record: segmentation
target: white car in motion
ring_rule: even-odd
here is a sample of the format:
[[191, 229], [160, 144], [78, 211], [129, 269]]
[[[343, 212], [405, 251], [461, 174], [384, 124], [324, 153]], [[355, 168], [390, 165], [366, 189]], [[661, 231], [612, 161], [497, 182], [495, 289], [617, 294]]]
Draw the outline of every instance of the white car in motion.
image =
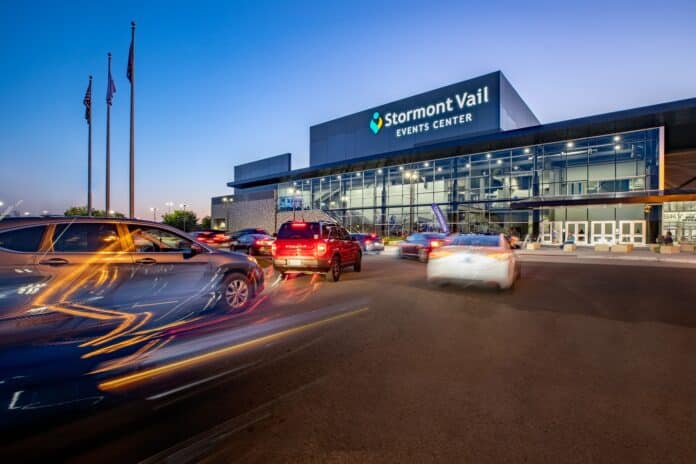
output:
[[494, 235], [472, 234], [462, 234], [449, 237], [445, 245], [436, 249], [431, 253], [427, 268], [427, 278], [430, 283], [446, 283], [475, 282], [485, 284], [495, 284], [501, 289], [507, 289], [512, 288], [519, 273], [515, 256], [507, 240], [503, 234]]

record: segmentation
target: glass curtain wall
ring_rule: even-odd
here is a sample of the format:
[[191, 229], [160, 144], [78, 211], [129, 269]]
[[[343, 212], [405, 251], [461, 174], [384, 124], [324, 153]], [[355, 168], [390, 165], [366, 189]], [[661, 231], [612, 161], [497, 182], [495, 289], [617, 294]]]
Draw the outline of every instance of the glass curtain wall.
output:
[[[401, 235], [416, 231], [440, 230], [432, 209], [433, 204], [439, 205], [448, 220], [451, 230], [464, 232], [499, 231], [527, 233], [532, 222], [531, 212], [512, 209], [509, 205], [516, 200], [539, 198], [578, 198], [622, 192], [645, 191], [658, 188], [659, 129], [646, 130], [458, 156], [435, 160], [346, 173], [291, 182], [278, 185], [278, 207], [282, 212], [297, 209], [321, 209], [344, 224], [350, 231], [375, 232], [385, 235]], [[546, 210], [543, 215], [547, 220], [555, 215]]]

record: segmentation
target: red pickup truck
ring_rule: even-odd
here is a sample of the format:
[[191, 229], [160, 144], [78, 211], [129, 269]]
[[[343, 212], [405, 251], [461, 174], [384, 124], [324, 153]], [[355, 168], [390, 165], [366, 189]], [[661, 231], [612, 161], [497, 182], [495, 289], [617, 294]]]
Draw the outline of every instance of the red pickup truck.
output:
[[338, 282], [343, 268], [350, 266], [357, 272], [361, 271], [362, 252], [359, 243], [349, 235], [347, 231], [338, 224], [327, 222], [289, 221], [281, 225], [272, 248], [273, 264], [275, 269], [280, 272], [283, 276], [288, 273], [324, 273], [328, 281]]

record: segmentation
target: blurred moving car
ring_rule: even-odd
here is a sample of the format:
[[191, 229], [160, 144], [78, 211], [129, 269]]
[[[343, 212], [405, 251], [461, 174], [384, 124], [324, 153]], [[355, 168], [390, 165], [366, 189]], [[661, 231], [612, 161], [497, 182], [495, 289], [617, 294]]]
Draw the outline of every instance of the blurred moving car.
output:
[[245, 228], [247, 229], [242, 229], [232, 232], [228, 234], [230, 238], [230, 246], [233, 247], [237, 246], [239, 242], [239, 237], [250, 234], [254, 234], [271, 235], [269, 232], [264, 229], [260, 228]]
[[272, 249], [274, 268], [284, 275], [288, 273], [324, 273], [328, 281], [338, 281], [344, 268], [351, 265], [356, 272], [361, 272], [362, 251], [358, 242], [350, 236], [346, 230], [338, 224], [327, 222], [315, 222], [289, 221], [281, 225]]
[[206, 245], [217, 248], [225, 248], [230, 247], [231, 240], [229, 235], [222, 231], [210, 230], [206, 230], [202, 231], [195, 231], [190, 234], [195, 240]]
[[257, 255], [272, 255], [272, 245], [276, 238], [266, 234], [253, 233], [240, 236], [236, 241], [236, 244], [232, 246], [234, 250], [243, 251], [252, 256]]
[[406, 239], [399, 243], [398, 254], [400, 258], [414, 257], [419, 259], [422, 262], [427, 262], [433, 249], [440, 247], [444, 242], [447, 234], [439, 233], [434, 233], [416, 233], [408, 236]]
[[384, 250], [384, 244], [381, 238], [377, 235], [373, 233], [354, 233], [349, 235], [354, 238], [355, 238], [362, 248], [363, 252], [378, 252]]
[[427, 268], [427, 277], [430, 282], [478, 282], [488, 284], [494, 284], [503, 289], [510, 289], [519, 275], [519, 270], [514, 253], [504, 235], [463, 234], [451, 237], [446, 244], [431, 253]]
[[120, 309], [127, 310], [148, 305], [169, 318], [176, 318], [177, 311], [202, 311], [216, 306], [228, 310], [241, 310], [247, 307], [264, 288], [264, 273], [254, 259], [242, 254], [223, 251], [195, 241], [177, 229], [163, 224], [129, 219], [82, 217], [78, 218], [55, 217], [13, 218], [0, 221], [0, 294], [8, 297], [0, 299], [0, 315], [5, 316], [11, 313], [24, 313], [34, 308], [68, 308], [73, 305], [88, 306], [96, 311]]

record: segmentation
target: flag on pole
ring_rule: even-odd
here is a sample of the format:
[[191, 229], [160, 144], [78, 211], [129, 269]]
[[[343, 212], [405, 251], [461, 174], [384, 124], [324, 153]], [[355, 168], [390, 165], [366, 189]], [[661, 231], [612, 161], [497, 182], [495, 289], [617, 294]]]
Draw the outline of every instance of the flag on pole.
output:
[[92, 81], [90, 76], [89, 84], [84, 98], [83, 103], [85, 107], [85, 118], [88, 123], [91, 123], [91, 107], [92, 85]]
[[127, 77], [129, 81], [132, 85], [133, 81], [134, 73], [134, 48], [133, 39], [132, 41], [129, 48], [128, 66], [127, 69]]
[[107, 104], [110, 106], [112, 105], [113, 95], [116, 91], [116, 87], [112, 77], [111, 71], [109, 69], [108, 79], [108, 83], [106, 99]]

